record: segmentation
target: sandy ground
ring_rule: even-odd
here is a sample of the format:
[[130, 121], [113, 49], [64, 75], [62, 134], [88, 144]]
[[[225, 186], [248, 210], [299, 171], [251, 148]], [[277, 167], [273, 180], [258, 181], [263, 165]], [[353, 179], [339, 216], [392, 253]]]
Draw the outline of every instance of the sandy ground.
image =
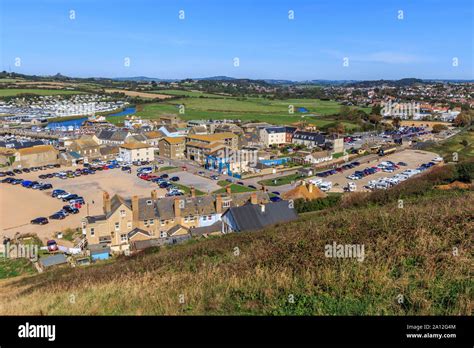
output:
[[[89, 209], [89, 215], [102, 214], [102, 193], [105, 189], [112, 195], [116, 193], [126, 197], [134, 195], [143, 196], [150, 196], [151, 190], [156, 189], [159, 197], [165, 196], [166, 190], [159, 188], [156, 184], [139, 179], [134, 172], [130, 174], [117, 169], [98, 172], [93, 175], [82, 176], [66, 180], [55, 178], [42, 180], [38, 179], [38, 175], [58, 171], [58, 169], [52, 169], [16, 175], [17, 178], [30, 179], [53, 184], [53, 189], [63, 189], [71, 193], [75, 193], [84, 197], [87, 205], [82, 207], [79, 214], [69, 216], [62, 220], [50, 220], [49, 224], [40, 226], [30, 224], [30, 220], [39, 217], [47, 217], [59, 210], [66, 204], [61, 200], [51, 197], [52, 190], [42, 191], [24, 188], [20, 185], [15, 185], [0, 183], [0, 236], [12, 236], [16, 233], [35, 233], [42, 239], [48, 239], [53, 237], [55, 233], [68, 228], [80, 227], [80, 220], [87, 215]], [[61, 168], [61, 170], [76, 169], [72, 168]]]

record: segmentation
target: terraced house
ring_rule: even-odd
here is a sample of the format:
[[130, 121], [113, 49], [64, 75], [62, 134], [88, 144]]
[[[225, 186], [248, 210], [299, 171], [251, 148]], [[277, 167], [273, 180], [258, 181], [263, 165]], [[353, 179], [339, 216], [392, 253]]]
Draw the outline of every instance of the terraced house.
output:
[[225, 194], [201, 196], [197, 197], [193, 194], [189, 197], [167, 197], [158, 199], [156, 191], [152, 191], [150, 197], [142, 198], [135, 196], [128, 200], [116, 194], [111, 198], [106, 191], [103, 195], [103, 208], [104, 214], [96, 216], [87, 216], [82, 221], [82, 229], [89, 245], [104, 244], [110, 246], [112, 251], [120, 253], [130, 249], [130, 245], [138, 241], [173, 238], [179, 236], [199, 234], [200, 229], [209, 233], [221, 231], [221, 216], [227, 209], [244, 205], [249, 203], [254, 204], [263, 204], [270, 201], [268, 195], [263, 192], [249, 192], [232, 194], [229, 189]]
[[186, 158], [197, 162], [203, 164], [206, 160], [207, 155], [217, 150], [222, 148], [227, 147], [234, 150], [238, 148], [238, 136], [230, 132], [224, 132], [222, 133], [218, 133], [206, 135], [188, 135], [186, 138]]

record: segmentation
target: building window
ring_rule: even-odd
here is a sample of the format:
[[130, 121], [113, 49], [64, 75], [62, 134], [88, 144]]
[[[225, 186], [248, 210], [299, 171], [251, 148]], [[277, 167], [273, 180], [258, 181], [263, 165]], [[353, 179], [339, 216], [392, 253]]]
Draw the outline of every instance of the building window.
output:
[[227, 207], [226, 208], [230, 207], [230, 201], [223, 201], [223, 207]]
[[125, 217], [126, 213], [125, 210], [120, 210], [120, 215], [121, 217]]
[[167, 233], [163, 231], [161, 232], [160, 233], [160, 237], [162, 238], [166, 238], [167, 237]]
[[115, 224], [115, 229], [117, 232], [120, 228], [120, 224], [121, 223], [117, 222]]
[[90, 235], [93, 236], [95, 235], [95, 230], [96, 229], [92, 228], [90, 230]]
[[148, 220], [144, 220], [144, 225], [147, 226], [148, 226]]
[[130, 229], [132, 228], [132, 222], [128, 221], [127, 224], [127, 228]]
[[123, 242], [127, 241], [127, 234], [121, 234], [120, 237], [121, 237], [121, 241]]
[[154, 220], [152, 219], [149, 220], [149, 225], [154, 225]]

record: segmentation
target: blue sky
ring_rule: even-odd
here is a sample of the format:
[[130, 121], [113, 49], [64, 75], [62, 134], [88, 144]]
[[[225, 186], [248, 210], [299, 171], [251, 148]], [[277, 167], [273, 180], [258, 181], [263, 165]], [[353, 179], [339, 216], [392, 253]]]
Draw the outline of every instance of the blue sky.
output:
[[[392, 79], [407, 77], [457, 79], [474, 79], [473, 0], [223, 0], [0, 0], [0, 69], [22, 73], [46, 75], [60, 73], [70, 76], [86, 77], [90, 76], [117, 77], [141, 75], [160, 78], [179, 78], [224, 75], [237, 77], [303, 80], [316, 79]], [[184, 10], [185, 20], [179, 20], [179, 10]], [[75, 11], [76, 19], [70, 20], [70, 10]], [[290, 20], [287, 13], [294, 10], [294, 19]], [[16, 57], [21, 58], [21, 66], [15, 66]], [[241, 61], [237, 68], [233, 65], [236, 57]], [[348, 58], [349, 66], [343, 67], [344, 57]], [[453, 66], [453, 58], [458, 58], [459, 66]], [[129, 68], [124, 63], [126, 58], [131, 59]], [[404, 19], [396, 18], [402, 10]]]

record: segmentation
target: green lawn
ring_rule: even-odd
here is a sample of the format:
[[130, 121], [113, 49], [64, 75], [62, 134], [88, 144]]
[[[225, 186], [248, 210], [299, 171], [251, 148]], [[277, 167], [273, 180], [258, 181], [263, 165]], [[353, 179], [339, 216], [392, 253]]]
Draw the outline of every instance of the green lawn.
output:
[[171, 166], [162, 166], [164, 167], [160, 167], [159, 170], [160, 171], [165, 171], [169, 170], [176, 169], [179, 167]]
[[78, 91], [65, 90], [45, 89], [0, 89], [0, 97], [10, 96], [14, 96], [20, 94], [24, 94], [47, 95], [61, 95], [80, 94], [84, 94], [84, 92]]
[[[172, 185], [177, 187], [177, 188], [181, 190], [186, 194], [190, 194], [190, 187], [180, 184], [173, 182]], [[207, 194], [197, 189], [195, 189], [195, 192], [196, 196], [199, 196]]]
[[[290, 175], [279, 177], [276, 178], [263, 180], [258, 182], [259, 184], [267, 186], [278, 186], [290, 184], [292, 182], [302, 178], [302, 176], [296, 173]], [[276, 179], [276, 184], [275, 182]]]
[[[255, 191], [255, 189], [250, 188], [246, 186], [235, 184], [230, 184], [231, 192], [234, 193], [239, 193]], [[213, 193], [219, 194], [217, 193], [225, 193], [226, 191], [226, 187], [224, 187], [213, 192]]]
[[31, 274], [35, 273], [35, 269], [31, 262], [24, 258], [18, 258], [14, 259], [6, 258], [2, 255], [0, 255], [0, 279], [8, 278], [26, 274]]
[[225, 180], [219, 180], [217, 183], [219, 186], [224, 187], [228, 185], [229, 184], [231, 184], [227, 181]]
[[[291, 124], [304, 120], [311, 124], [321, 127], [326, 127], [333, 126], [336, 121], [329, 119], [322, 119], [318, 116], [330, 115], [338, 112], [340, 107], [338, 103], [334, 101], [323, 101], [316, 99], [301, 99], [271, 100], [263, 98], [240, 98], [227, 97], [223, 98], [182, 98], [170, 101], [164, 101], [159, 103], [143, 104], [143, 110], [135, 114], [145, 119], [152, 119], [157, 118], [162, 114], [166, 113], [179, 115], [183, 120], [200, 119], [239, 119], [243, 121], [253, 121], [257, 120], [274, 124]], [[123, 122], [123, 117], [110, 117], [107, 121], [117, 124]], [[358, 127], [355, 124], [348, 122], [343, 122], [347, 129]], [[307, 113], [297, 113], [298, 107], [304, 107], [310, 111]], [[288, 111], [288, 105], [293, 105], [295, 109], [295, 113], [291, 114]], [[184, 114], [179, 114], [179, 105], [184, 105]]]

